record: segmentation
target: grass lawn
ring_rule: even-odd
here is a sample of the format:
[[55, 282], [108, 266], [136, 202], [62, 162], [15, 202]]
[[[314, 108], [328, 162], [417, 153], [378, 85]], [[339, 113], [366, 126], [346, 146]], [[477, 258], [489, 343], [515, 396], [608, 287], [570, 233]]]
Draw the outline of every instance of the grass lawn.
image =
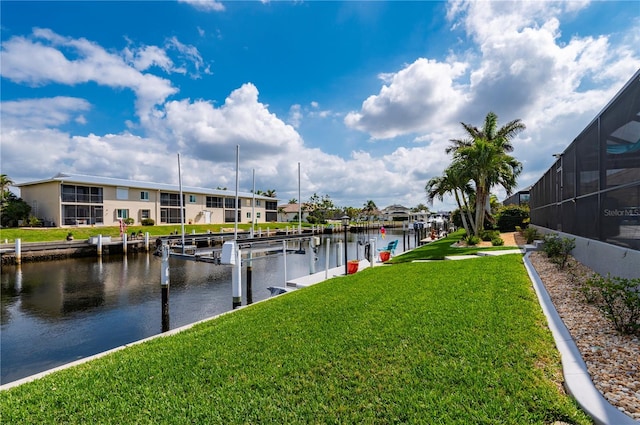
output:
[[389, 262], [395, 264], [414, 261], [415, 260], [443, 260], [445, 256], [456, 255], [470, 255], [475, 254], [480, 251], [495, 250], [509, 250], [516, 247], [503, 246], [483, 247], [452, 247], [451, 245], [459, 241], [464, 234], [464, 229], [460, 229], [444, 238], [440, 239], [399, 255], [392, 258]]
[[[20, 238], [22, 242], [45, 242], [62, 241], [66, 239], [68, 233], [71, 232], [76, 240], [81, 240], [101, 234], [104, 236], [120, 237], [120, 231], [119, 226], [101, 226], [95, 227], [55, 228], [4, 228], [0, 229], [0, 239], [3, 243], [6, 238], [12, 244], [16, 238]], [[144, 233], [149, 231], [150, 237], [165, 236], [173, 232], [181, 232], [181, 224], [173, 225], [141, 226], [127, 226], [127, 233], [142, 231]], [[226, 223], [228, 224], [190, 225], [185, 225], [185, 234], [190, 234], [194, 231], [200, 234], [206, 233], [210, 231], [215, 233], [220, 232], [222, 228], [233, 233], [234, 223]], [[256, 225], [256, 230], [261, 227], [265, 232], [268, 227], [271, 231], [277, 228], [283, 229], [287, 226], [297, 228], [297, 224], [291, 223], [269, 223]], [[250, 224], [238, 224], [239, 231], [248, 231], [250, 228]]]
[[236, 423], [336, 423], [513, 424], [551, 424], [558, 420], [573, 424], [586, 424], [591, 422], [569, 397], [561, 393], [557, 384], [561, 379], [559, 356], [518, 254], [466, 262], [411, 263], [368, 269], [348, 277], [341, 277], [258, 304], [205, 323], [177, 335], [153, 340], [0, 393], [0, 412], [3, 423], [21, 424], [46, 423], [167, 423], [225, 424]]

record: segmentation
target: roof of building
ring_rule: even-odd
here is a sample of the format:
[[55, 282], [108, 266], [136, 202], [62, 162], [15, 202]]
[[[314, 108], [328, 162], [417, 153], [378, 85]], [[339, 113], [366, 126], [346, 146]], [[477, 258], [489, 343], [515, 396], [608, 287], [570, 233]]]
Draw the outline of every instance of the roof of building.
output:
[[[58, 182], [67, 184], [79, 184], [107, 186], [135, 188], [153, 190], [162, 190], [174, 192], [179, 192], [180, 189], [178, 185], [122, 179], [107, 177], [93, 176], [68, 173], [59, 173], [49, 179], [34, 181], [17, 184], [13, 185], [17, 187], [22, 187], [51, 182]], [[222, 196], [235, 196], [235, 191], [187, 186], [182, 186], [182, 192]], [[250, 192], [238, 192], [238, 197], [249, 198], [254, 197], [254, 194]], [[262, 195], [255, 195], [255, 199], [270, 200], [277, 201], [277, 198], [273, 198]]]
[[[285, 213], [298, 213], [298, 212], [300, 208], [298, 203], [290, 203], [288, 204], [278, 205], [278, 209]], [[306, 209], [303, 204], [302, 210], [304, 214]]]

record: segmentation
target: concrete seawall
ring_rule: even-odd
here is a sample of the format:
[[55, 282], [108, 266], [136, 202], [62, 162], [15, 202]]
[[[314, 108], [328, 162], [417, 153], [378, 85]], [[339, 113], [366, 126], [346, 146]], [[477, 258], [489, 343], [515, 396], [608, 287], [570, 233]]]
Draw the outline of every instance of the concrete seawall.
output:
[[[33, 243], [23, 243], [21, 251], [21, 260], [23, 263], [28, 262], [33, 262], [57, 260], [69, 258], [97, 257], [97, 246], [84, 240], [82, 241], [68, 241]], [[0, 247], [2, 265], [16, 265], [16, 258], [13, 244], [2, 244]], [[117, 254], [122, 255], [123, 251], [122, 243], [118, 241], [108, 244], [104, 244], [102, 248], [102, 254], [105, 256]], [[127, 252], [144, 252], [144, 241], [137, 240], [127, 242]]]

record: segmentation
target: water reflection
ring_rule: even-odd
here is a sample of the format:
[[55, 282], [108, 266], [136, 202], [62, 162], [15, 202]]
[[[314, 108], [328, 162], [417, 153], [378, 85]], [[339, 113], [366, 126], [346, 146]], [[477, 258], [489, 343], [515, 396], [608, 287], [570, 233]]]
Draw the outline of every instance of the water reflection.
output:
[[[170, 259], [170, 284], [168, 294], [168, 309], [165, 316], [162, 307], [161, 258], [145, 254], [130, 254], [127, 258], [113, 257], [62, 260], [38, 263], [26, 263], [20, 266], [3, 266], [1, 277], [0, 317], [2, 321], [0, 337], [1, 383], [5, 383], [125, 344], [216, 315], [230, 310], [232, 305], [231, 267]], [[242, 305], [270, 297], [269, 286], [285, 286], [282, 255], [255, 258], [252, 264], [252, 278], [251, 293], [247, 292], [247, 266], [243, 267]], [[289, 279], [307, 275], [310, 270], [309, 249], [304, 255], [288, 254], [287, 259], [287, 275]], [[363, 257], [363, 248], [355, 235], [350, 235], [350, 259], [359, 249], [359, 258]], [[319, 259], [315, 262], [317, 272], [324, 270], [325, 250], [322, 245], [314, 255]], [[337, 236], [331, 244], [329, 267], [336, 265], [336, 241], [342, 239]]]

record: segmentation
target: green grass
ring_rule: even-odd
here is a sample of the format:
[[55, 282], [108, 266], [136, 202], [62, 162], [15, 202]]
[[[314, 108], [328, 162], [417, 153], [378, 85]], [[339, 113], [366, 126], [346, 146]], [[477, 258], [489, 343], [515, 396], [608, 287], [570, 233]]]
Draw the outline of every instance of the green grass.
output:
[[579, 425], [591, 422], [569, 397], [559, 391], [556, 382], [561, 380], [559, 358], [519, 254], [467, 262], [411, 263], [368, 269], [348, 277], [338, 278], [261, 303], [205, 323], [177, 335], [153, 340], [0, 393], [0, 411], [3, 423], [89, 423], [112, 424], [132, 423], [201, 424], [261, 423], [376, 424], [399, 423], [449, 424], [552, 424], [555, 420]]
[[504, 246], [480, 247], [453, 247], [452, 244], [458, 242], [464, 234], [464, 229], [459, 230], [450, 234], [446, 237], [427, 244], [392, 258], [390, 262], [395, 264], [399, 263], [410, 262], [416, 260], [443, 260], [445, 256], [456, 255], [473, 255], [480, 251], [506, 250], [514, 249], [514, 247]]
[[[81, 240], [101, 234], [104, 236], [119, 237], [120, 233], [119, 226], [101, 226], [97, 227], [50, 228], [4, 228], [0, 229], [0, 239], [3, 243], [6, 238], [11, 243], [20, 238], [22, 242], [43, 242], [62, 241], [66, 239], [68, 233], [71, 232], [76, 240]], [[181, 227], [179, 223], [174, 225], [138, 226], [127, 226], [127, 233], [142, 231], [144, 233], [148, 231], [151, 237], [164, 236], [168, 235], [173, 232], [181, 232]], [[221, 229], [234, 229], [234, 223], [227, 223], [225, 224], [191, 225], [185, 225], [185, 234], [190, 234], [195, 230], [196, 233], [205, 233], [209, 231], [216, 233], [221, 231]], [[257, 225], [256, 230], [261, 227], [265, 232], [268, 227], [271, 231], [277, 228], [283, 229], [287, 226], [297, 228], [297, 224], [287, 223], [270, 223]], [[239, 230], [249, 231], [250, 224], [238, 224]]]

